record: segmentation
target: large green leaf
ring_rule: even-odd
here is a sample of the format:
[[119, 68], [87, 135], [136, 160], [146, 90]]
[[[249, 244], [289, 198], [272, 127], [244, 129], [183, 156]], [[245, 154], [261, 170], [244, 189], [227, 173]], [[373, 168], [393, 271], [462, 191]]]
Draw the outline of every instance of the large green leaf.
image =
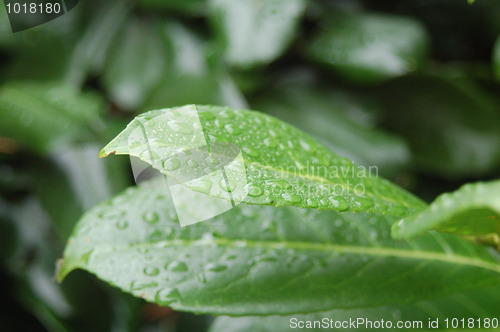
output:
[[408, 18], [398, 17], [376, 14], [341, 14], [328, 17], [328, 23], [312, 41], [308, 52], [313, 59], [330, 66], [341, 75], [353, 81], [371, 83], [380, 81], [416, 70], [424, 62], [427, 45], [427, 37], [424, 29], [419, 22]]
[[411, 216], [402, 220], [393, 226], [393, 234], [397, 237], [410, 237], [430, 229], [435, 229], [440, 231], [454, 233], [466, 236], [475, 236], [491, 234], [495, 234], [500, 235], [500, 180], [487, 183], [480, 183], [466, 184], [458, 190], [452, 193], [447, 193], [440, 196], [426, 209], [420, 213]]
[[449, 179], [464, 177], [477, 177], [497, 169], [500, 162], [500, 133], [498, 129], [500, 125], [500, 115], [496, 101], [470, 81], [457, 79], [449, 80], [436, 77], [422, 76], [400, 78], [392, 81], [383, 87], [381, 92], [385, 99], [387, 113], [386, 122], [391, 129], [407, 139], [415, 156], [417, 165], [421, 170], [433, 173]]
[[[389, 324], [393, 324], [391, 330], [397, 331], [408, 330], [409, 328], [398, 328], [398, 324], [405, 323], [420, 331], [431, 331], [437, 329], [446, 329], [446, 319], [448, 319], [448, 326], [451, 332], [451, 319], [456, 318], [465, 318], [465, 324], [470, 323], [469, 319], [473, 321], [472, 326], [478, 327], [480, 322], [490, 322], [500, 314], [500, 309], [498, 305], [500, 298], [500, 287], [493, 287], [455, 295], [436, 300], [421, 301], [417, 303], [400, 306], [386, 306], [371, 308], [339, 310], [302, 315], [286, 316], [252, 317], [221, 317], [216, 319], [211, 327], [210, 332], [286, 332], [294, 330], [305, 331], [323, 331], [328, 327], [343, 326], [342, 330], [353, 331], [373, 331], [375, 326], [383, 320], [383, 325], [389, 329]], [[320, 321], [321, 325], [316, 325], [316, 328], [307, 328], [306, 326], [314, 326], [314, 321]], [[429, 322], [433, 322], [432, 328], [429, 328]]]
[[[390, 225], [394, 219], [368, 213], [342, 213], [304, 209], [241, 205], [209, 220], [186, 227], [180, 227], [163, 180], [146, 187], [133, 188], [89, 211], [78, 224], [67, 245], [57, 277], [60, 281], [73, 269], [84, 268], [111, 284], [144, 299], [180, 310], [229, 315], [263, 315], [321, 311], [337, 308], [349, 308], [411, 302], [495, 284], [500, 281], [500, 265], [498, 259], [485, 249], [460, 238], [444, 234], [432, 233], [407, 241], [393, 240], [390, 235]], [[211, 208], [188, 199], [183, 201], [189, 208], [204, 209]]]
[[101, 157], [114, 153], [138, 157], [163, 173], [178, 179], [191, 172], [196, 173], [199, 168], [210, 167], [202, 160], [196, 160], [196, 165], [192, 165], [191, 155], [186, 155], [179, 159], [172, 155], [207, 144], [213, 150], [217, 145], [229, 143], [241, 149], [246, 174], [234, 174], [236, 189], [227, 190], [225, 180], [219, 175], [208, 175], [199, 181], [182, 182], [185, 186], [196, 191], [229, 200], [228, 192], [237, 192], [238, 200], [250, 204], [259, 204], [279, 206], [294, 206], [343, 211], [370, 212], [398, 216], [405, 216], [426, 206], [418, 198], [377, 176], [372, 169], [354, 165], [348, 160], [337, 155], [314, 139], [295, 128], [263, 113], [219, 107], [190, 105], [183, 107], [148, 112], [138, 116], [112, 141], [101, 152]]
[[92, 138], [93, 129], [103, 128], [99, 116], [103, 104], [99, 96], [89, 93], [82, 93], [75, 89], [60, 84], [29, 82], [10, 82], [0, 86], [0, 136], [12, 138], [31, 150], [41, 153], [47, 152], [53, 148], [72, 141]]
[[238, 1], [228, 0], [210, 0], [211, 18], [218, 34], [225, 44], [225, 55], [228, 62], [233, 65], [241, 67], [249, 67], [260, 64], [264, 64], [273, 60], [281, 54], [294, 36], [296, 26], [301, 15], [305, 8], [306, 0], [276, 0], [272, 1], [252, 0], [242, 0]]

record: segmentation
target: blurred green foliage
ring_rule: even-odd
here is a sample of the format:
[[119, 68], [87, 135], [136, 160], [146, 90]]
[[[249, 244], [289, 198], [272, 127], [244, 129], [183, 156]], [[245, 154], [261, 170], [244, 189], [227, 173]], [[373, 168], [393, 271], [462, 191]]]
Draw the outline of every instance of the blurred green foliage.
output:
[[428, 201], [469, 181], [496, 179], [500, 174], [500, 1], [478, 0], [471, 4], [464, 0], [371, 1], [367, 0], [206, 0], [164, 0], [110, 1], [82, 0], [71, 12], [49, 23], [13, 35], [4, 8], [0, 7], [0, 280], [3, 286], [0, 331], [202, 331], [208, 328], [212, 318], [178, 313], [151, 305], [109, 287], [84, 271], [75, 272], [61, 286], [53, 281], [55, 263], [74, 224], [84, 211], [133, 183], [127, 159], [96, 160], [98, 150], [113, 137], [140, 111], [192, 103], [226, 105], [238, 108], [254, 108], [274, 115], [317, 137], [336, 152], [359, 163], [379, 166], [379, 172]]

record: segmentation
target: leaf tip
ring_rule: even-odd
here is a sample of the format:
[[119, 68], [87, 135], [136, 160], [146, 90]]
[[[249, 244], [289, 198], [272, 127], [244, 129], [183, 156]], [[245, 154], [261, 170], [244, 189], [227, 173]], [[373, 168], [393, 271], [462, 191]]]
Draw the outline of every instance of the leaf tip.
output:
[[62, 283], [63, 281], [66, 277], [74, 268], [74, 266], [68, 266], [64, 258], [59, 258], [56, 263], [56, 268], [54, 278], [58, 283]]
[[101, 150], [98, 156], [100, 158], [104, 158], [112, 154], [116, 153], [116, 151], [112, 151], [108, 153], [105, 149], [105, 148]]

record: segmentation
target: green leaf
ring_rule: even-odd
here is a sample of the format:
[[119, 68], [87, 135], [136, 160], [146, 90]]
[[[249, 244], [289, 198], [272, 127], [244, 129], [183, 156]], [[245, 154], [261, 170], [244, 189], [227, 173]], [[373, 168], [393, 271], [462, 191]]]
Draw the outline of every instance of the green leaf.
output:
[[427, 36], [425, 31], [418, 21], [408, 18], [376, 14], [339, 14], [328, 16], [328, 23], [311, 42], [308, 52], [313, 59], [329, 66], [342, 76], [355, 82], [368, 83], [374, 83], [411, 72], [420, 67], [424, 61], [427, 47]]
[[[229, 142], [241, 151], [241, 159], [236, 158], [230, 163], [235, 168], [244, 163], [245, 174], [234, 173], [236, 189], [232, 191], [239, 201], [250, 204], [306, 207], [341, 211], [370, 212], [404, 217], [426, 206], [416, 197], [372, 173], [373, 169], [355, 165], [348, 160], [335, 154], [317, 141], [297, 129], [270, 116], [255, 111], [237, 110], [221, 107], [189, 105], [177, 108], [152, 111], [138, 116], [113, 140], [101, 152], [100, 157], [115, 153], [138, 157], [163, 173], [177, 180], [187, 176], [191, 178], [207, 165], [204, 160], [197, 160], [196, 166], [191, 165], [188, 155], [182, 157], [183, 161], [171, 156], [180, 152], [206, 145], [211, 150]], [[200, 181], [181, 181], [187, 188], [213, 196], [230, 200], [221, 174], [202, 176]]]
[[498, 129], [500, 125], [500, 115], [496, 101], [490, 98], [485, 92], [469, 81], [460, 79], [448, 80], [436, 77], [422, 76], [400, 78], [389, 83], [382, 88], [381, 94], [384, 98], [387, 112], [385, 121], [392, 130], [407, 139], [420, 169], [450, 179], [465, 177], [477, 177], [495, 170], [500, 163], [500, 133]]
[[[446, 325], [445, 319], [462, 318], [475, 320], [475, 326], [478, 326], [476, 320], [490, 319], [499, 316], [498, 303], [500, 299], [500, 291], [499, 287], [494, 287], [455, 295], [436, 300], [424, 301], [402, 306], [387, 306], [371, 308], [339, 310], [302, 315], [286, 316], [252, 317], [220, 317], [215, 320], [209, 331], [214, 332], [251, 332], [255, 331], [266, 332], [290, 332], [292, 325], [294, 330], [305, 331], [323, 331], [332, 324], [329, 320], [333, 320], [333, 324], [345, 324], [342, 330], [363, 331], [373, 331], [369, 324], [385, 320], [385, 327], [390, 321], [395, 331], [409, 330], [404, 328], [397, 328], [398, 322], [404, 322], [408, 324], [421, 324], [422, 328], [418, 328], [419, 325], [409, 325], [421, 331], [431, 331], [436, 328], [445, 329]], [[323, 328], [299, 328], [306, 325], [308, 321], [319, 321], [324, 324]], [[434, 328], [428, 328], [429, 320], [436, 323], [436, 318], [438, 323]], [[358, 319], [362, 319], [359, 325], [355, 324]], [[354, 320], [353, 326], [348, 324]]]
[[142, 110], [147, 110], [182, 105], [187, 103], [218, 104], [238, 106], [243, 104], [239, 101], [243, 99], [235, 89], [227, 86], [229, 79], [226, 74], [220, 71], [216, 72], [209, 67], [206, 58], [210, 51], [207, 47], [207, 43], [197, 34], [179, 23], [171, 21], [161, 26], [162, 41], [169, 51], [164, 55], [168, 60], [167, 67], [161, 75], [161, 79], [149, 90], [141, 107]]
[[108, 54], [107, 62], [104, 71], [102, 80], [112, 99], [121, 106], [127, 109], [135, 109], [139, 107], [150, 90], [163, 76], [168, 75], [166, 71], [168, 56], [166, 48], [163, 44], [159, 25], [141, 21], [137, 20], [131, 20], [122, 29], [112, 45]]
[[[95, 274], [104, 281], [144, 299], [179, 310], [232, 315], [262, 315], [322, 311], [337, 308], [351, 308], [412, 302], [496, 284], [500, 281], [500, 265], [498, 259], [484, 248], [457, 237], [432, 232], [409, 241], [392, 240], [389, 227], [394, 219], [378, 215], [362, 213], [342, 213], [304, 209], [240, 205], [207, 221], [179, 228], [177, 216], [161, 180], [154, 187], [133, 188], [89, 211], [80, 221], [68, 243], [57, 276], [60, 281], [73, 269], [82, 268]], [[193, 201], [184, 199], [185, 206], [193, 208]], [[197, 202], [196, 209], [211, 208]]]
[[83, 212], [124, 189], [128, 186], [129, 169], [126, 160], [115, 160], [103, 163], [94, 157], [99, 151], [95, 144], [82, 146], [58, 149], [57, 154], [52, 155], [51, 161], [43, 159], [34, 159], [30, 168], [33, 189], [39, 199], [42, 206], [50, 217], [53, 225], [61, 239], [67, 240], [74, 226]]
[[476, 236], [492, 234], [500, 235], [500, 180], [490, 182], [466, 184], [458, 190], [452, 193], [446, 193], [440, 196], [426, 209], [420, 213], [413, 215], [402, 220], [393, 226], [393, 235], [399, 238], [406, 237], [410, 237], [430, 229], [433, 229], [465, 236]]
[[500, 36], [499, 36], [496, 41], [493, 50], [493, 68], [495, 75], [498, 80], [500, 80]]
[[129, 3], [118, 0], [111, 0], [104, 2], [94, 2], [88, 4], [88, 12], [95, 13], [86, 24], [86, 28], [73, 49], [73, 53], [66, 74], [66, 81], [76, 86], [82, 86], [90, 73], [96, 75], [101, 73], [110, 47], [120, 28], [124, 23], [131, 6]]
[[225, 56], [228, 62], [235, 66], [246, 68], [267, 63], [277, 58], [285, 49], [293, 38], [296, 27], [306, 5], [306, 0], [276, 0], [272, 1], [250, 0], [233, 1], [229, 0], [211, 0], [210, 4], [212, 21], [220, 38], [225, 42]]
[[336, 153], [351, 160], [357, 164], [367, 167], [375, 165], [383, 176], [398, 174], [402, 168], [409, 164], [410, 156], [409, 148], [401, 138], [374, 127], [372, 124], [361, 124], [351, 119], [349, 111], [354, 109], [358, 112], [367, 108], [359, 99], [353, 96], [341, 101], [339, 94], [344, 93], [337, 91], [337, 96], [329, 91], [314, 86], [310, 87], [304, 87], [304, 82], [284, 85], [277, 89], [266, 90], [265, 94], [252, 103], [255, 108], [269, 113], [294, 125], [318, 139]]
[[99, 117], [103, 104], [99, 96], [89, 93], [81, 93], [77, 90], [67, 86], [59, 84], [30, 82], [10, 82], [0, 87], [0, 135], [14, 139], [26, 147], [38, 153], [45, 153], [56, 147], [85, 138], [91, 139], [93, 130], [102, 127]]

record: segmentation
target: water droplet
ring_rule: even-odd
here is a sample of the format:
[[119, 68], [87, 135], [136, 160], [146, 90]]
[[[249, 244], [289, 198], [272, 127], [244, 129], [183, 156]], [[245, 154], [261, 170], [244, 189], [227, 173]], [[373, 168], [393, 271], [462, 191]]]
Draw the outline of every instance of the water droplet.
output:
[[189, 270], [188, 265], [184, 262], [179, 261], [175, 261], [166, 265], [165, 268], [166, 270], [174, 272], [185, 272]]
[[396, 206], [392, 206], [390, 210], [391, 212], [391, 214], [398, 216], [402, 216], [404, 215], [406, 211], [403, 207], [395, 205]]
[[290, 189], [292, 186], [289, 182], [283, 179], [274, 179], [270, 180], [266, 180], [264, 184], [269, 185], [276, 189], [281, 189], [283, 190]]
[[173, 171], [179, 168], [181, 164], [179, 160], [175, 158], [170, 159], [166, 160], [163, 163], [163, 168], [168, 171]]
[[143, 271], [146, 276], [155, 276], [159, 274], [159, 269], [154, 267], [148, 267], [143, 270]]
[[130, 288], [132, 291], [143, 290], [143, 289], [156, 287], [158, 286], [157, 282], [151, 281], [144, 281], [140, 280], [142, 281], [135, 281], [131, 283], [131, 287]]
[[127, 228], [128, 226], [128, 222], [124, 220], [121, 220], [115, 223], [116, 228], [121, 229], [119, 230], [123, 230]]
[[358, 197], [356, 197], [355, 200], [356, 205], [361, 208], [366, 209], [374, 206], [374, 204], [372, 200], [368, 198]]
[[245, 153], [249, 156], [254, 157], [258, 157], [260, 154], [257, 150], [249, 147], [243, 147], [242, 149], [244, 153]]
[[201, 237], [201, 240], [209, 242], [213, 241], [214, 239], [215, 238], [213, 233], [211, 232], [205, 232], [207, 233], [203, 233]]
[[227, 269], [227, 267], [226, 265], [218, 264], [210, 264], [206, 266], [209, 271], [218, 272], [223, 271]]
[[230, 179], [223, 179], [219, 181], [219, 187], [223, 190], [227, 192], [233, 192], [236, 187], [236, 182]]
[[282, 194], [282, 196], [287, 202], [292, 203], [292, 204], [301, 202], [301, 197], [295, 194], [289, 193], [286, 193]]
[[168, 125], [174, 132], [182, 134], [192, 134], [193, 132], [193, 127], [187, 123], [175, 120], [173, 120], [168, 122]]
[[199, 166], [199, 162], [196, 160], [189, 160], [187, 163], [189, 167], [193, 168], [197, 168]]
[[241, 132], [240, 128], [237, 126], [233, 124], [228, 124], [224, 126], [224, 127], [226, 131], [233, 135], [239, 135]]
[[228, 119], [233, 119], [235, 116], [234, 112], [227, 110], [220, 112], [220, 116]]
[[154, 212], [148, 212], [143, 215], [143, 220], [147, 222], [147, 223], [154, 224], [158, 222], [159, 221], [159, 217], [158, 213]]
[[213, 183], [211, 180], [207, 179], [196, 179], [191, 182], [190, 187], [195, 191], [202, 192], [200, 193], [210, 194], [210, 193]]
[[337, 211], [343, 211], [348, 210], [350, 206], [348, 202], [343, 198], [338, 196], [333, 196], [335, 197], [329, 197], [329, 200], [333, 206], [334, 206]]
[[163, 305], [167, 305], [171, 303], [180, 299], [181, 297], [179, 292], [177, 288], [165, 288], [158, 291], [155, 296], [155, 302], [156, 302]]
[[89, 262], [90, 257], [91, 255], [94, 250], [92, 249], [81, 256], [81, 260], [84, 264], [88, 264]]
[[272, 138], [267, 138], [264, 140], [264, 144], [269, 147], [273, 148], [277, 146], [278, 146], [279, 143], [276, 139]]
[[155, 229], [154, 231], [149, 234], [147, 238], [149, 242], [158, 242], [164, 240], [169, 236], [162, 231], [158, 229]]
[[378, 202], [377, 203], [377, 210], [381, 211], [382, 212], [387, 212], [389, 208], [388, 205], [380, 201]]
[[[124, 211], [119, 211], [113, 210], [109, 211], [107, 210], [98, 214], [98, 217], [104, 219], [119, 219], [126, 215], [126, 212]], [[113, 201], [113, 204], [120, 204], [114, 201]]]
[[306, 151], [311, 151], [312, 148], [311, 148], [310, 144], [303, 140], [300, 140], [299, 142], [301, 147]]
[[216, 127], [221, 128], [223, 128], [225, 124], [223, 124], [225, 123], [219, 120], [215, 120], [215, 122], [214, 122]]
[[317, 201], [313, 199], [307, 199], [307, 201], [306, 202], [309, 207], [314, 208], [318, 207], [319, 205]]
[[253, 184], [248, 186], [248, 195], [252, 197], [257, 197], [261, 196], [264, 192], [263, 188], [259, 187], [261, 186], [253, 185]]
[[278, 136], [276, 132], [275, 131], [271, 129], [270, 131], [269, 129], [269, 132], [270, 136], [277, 137]]

